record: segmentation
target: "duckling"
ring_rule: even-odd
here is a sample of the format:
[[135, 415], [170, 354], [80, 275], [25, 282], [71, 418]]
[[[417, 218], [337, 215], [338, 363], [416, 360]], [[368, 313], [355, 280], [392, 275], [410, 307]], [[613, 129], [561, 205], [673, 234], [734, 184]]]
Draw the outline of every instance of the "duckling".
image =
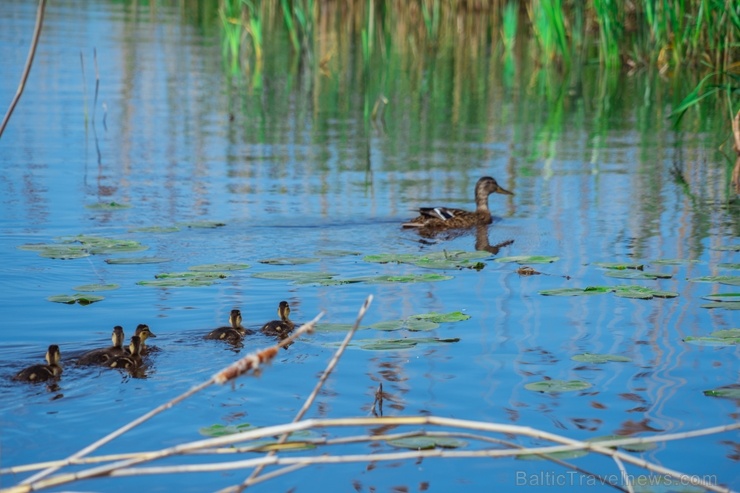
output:
[[416, 228], [420, 231], [426, 230], [427, 232], [436, 230], [469, 228], [473, 226], [489, 224], [493, 221], [488, 205], [489, 194], [496, 193], [507, 195], [514, 195], [513, 193], [503, 188], [491, 176], [484, 176], [478, 180], [475, 189], [476, 210], [473, 212], [460, 209], [441, 207], [427, 207], [419, 209], [420, 215], [402, 225], [403, 228]]
[[[145, 355], [151, 350], [146, 345], [146, 340], [149, 338], [155, 338], [157, 337], [151, 330], [148, 325], [144, 324], [139, 324], [137, 327], [134, 335], [140, 337], [140, 354]], [[127, 354], [131, 354], [129, 350]]]
[[217, 328], [208, 333], [204, 338], [207, 339], [226, 340], [232, 342], [238, 342], [246, 335], [254, 334], [254, 331], [247, 329], [242, 326], [242, 316], [240, 310], [234, 309], [230, 311], [229, 322], [230, 325]]
[[106, 365], [112, 368], [117, 368], [131, 370], [135, 370], [142, 362], [141, 358], [142, 338], [136, 335], [131, 337], [131, 341], [129, 347], [129, 352], [113, 358]]
[[291, 332], [295, 327], [295, 323], [288, 319], [290, 312], [290, 308], [287, 301], [280, 301], [277, 312], [281, 320], [274, 320], [267, 323], [261, 328], [261, 332], [267, 335], [280, 336], [284, 336]]
[[102, 348], [89, 351], [80, 356], [77, 361], [77, 365], [93, 365], [104, 364], [113, 358], [124, 354], [123, 344], [124, 340], [124, 332], [122, 326], [114, 326], [111, 339], [112, 341], [112, 346], [108, 348]]
[[45, 356], [47, 363], [46, 365], [34, 365], [20, 371], [13, 379], [18, 381], [33, 382], [40, 382], [59, 378], [62, 373], [62, 368], [60, 365], [61, 355], [58, 345], [53, 344], [49, 346]]

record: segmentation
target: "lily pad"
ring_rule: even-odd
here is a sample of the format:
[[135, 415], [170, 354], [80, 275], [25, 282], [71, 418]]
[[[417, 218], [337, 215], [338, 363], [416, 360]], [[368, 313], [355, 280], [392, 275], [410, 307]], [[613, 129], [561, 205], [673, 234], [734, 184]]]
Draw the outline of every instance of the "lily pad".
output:
[[610, 288], [596, 287], [589, 287], [585, 288], [562, 288], [538, 291], [540, 295], [549, 296], [587, 296], [607, 293], [612, 291]]
[[158, 257], [124, 257], [122, 258], [116, 258], [106, 259], [105, 262], [112, 265], [128, 265], [145, 264], [164, 263], [172, 260], [168, 258]]
[[110, 211], [127, 209], [131, 208], [131, 204], [120, 203], [113, 201], [109, 202], [102, 202], [91, 204], [86, 205], [85, 207], [92, 210], [97, 210]]
[[315, 283], [320, 281], [330, 279], [336, 275], [336, 274], [324, 272], [302, 271], [272, 271], [268, 272], [263, 272], [252, 274], [253, 278], [276, 280], [285, 280], [299, 282]]
[[228, 275], [222, 272], [194, 272], [189, 271], [185, 272], [168, 272], [156, 274], [154, 277], [157, 279], [199, 279], [204, 280], [223, 279], [228, 277]]
[[607, 270], [605, 273], [606, 276], [615, 278], [639, 280], [645, 280], [668, 279], [672, 278], [672, 275], [658, 272], [651, 272], [630, 269], [626, 270]]
[[677, 265], [694, 264], [698, 264], [702, 261], [691, 259], [681, 259], [677, 258], [675, 259], [657, 259], [652, 261], [653, 264], [666, 265]]
[[86, 292], [93, 292], [113, 290], [118, 289], [120, 286], [117, 284], [89, 284], [85, 285], [81, 285], [73, 288], [75, 291]]
[[385, 442], [393, 447], [414, 450], [431, 450], [436, 448], [451, 449], [461, 448], [467, 446], [467, 442], [449, 437], [423, 436], [419, 436], [415, 437], [411, 437], [388, 440]]
[[225, 226], [227, 223], [216, 221], [192, 221], [194, 222], [181, 223], [181, 227], [204, 229], [212, 229]]
[[533, 256], [511, 256], [496, 258], [495, 262], [508, 263], [514, 262], [520, 264], [541, 264], [552, 263], [560, 259], [556, 256], [540, 256], [537, 255]]
[[709, 336], [689, 336], [684, 339], [685, 342], [696, 345], [705, 346], [728, 346], [740, 344], [740, 328], [732, 328], [734, 329], [729, 329], [712, 332]]
[[[336, 323], [320, 323], [315, 326], [314, 330], [317, 332], [347, 332], [353, 328], [353, 324]], [[362, 327], [358, 327], [358, 330], [365, 330], [369, 327], [364, 327], [360, 326]]]
[[422, 268], [441, 269], [456, 269], [469, 268], [479, 270], [486, 265], [477, 260], [491, 257], [491, 253], [480, 251], [475, 251], [471, 252], [454, 250], [450, 251], [435, 252], [426, 254], [379, 254], [367, 255], [362, 259], [367, 262], [378, 263], [388, 263], [392, 262], [412, 264]]
[[362, 349], [376, 351], [409, 349], [421, 344], [425, 345], [434, 344], [442, 344], [459, 342], [460, 338], [406, 338], [404, 339], [362, 339], [356, 340], [351, 344]]
[[740, 276], [729, 276], [724, 275], [720, 276], [704, 276], [693, 278], [688, 279], [688, 281], [693, 282], [721, 282], [723, 283], [728, 281], [731, 282], [735, 281], [740, 283]]
[[726, 302], [717, 302], [705, 304], [700, 305], [701, 308], [714, 309], [740, 310], [740, 301], [730, 301]]
[[393, 262], [400, 263], [413, 263], [421, 257], [419, 255], [411, 254], [372, 254], [370, 255], [366, 255], [362, 260], [366, 262], [377, 263], [389, 263]]
[[459, 311], [454, 312], [444, 313], [438, 313], [434, 312], [423, 314], [419, 314], [413, 315], [408, 318], [414, 319], [425, 320], [438, 323], [456, 322], [461, 321], [467, 320], [472, 317]]
[[711, 247], [712, 250], [721, 251], [740, 251], [740, 244], [736, 245], [724, 245], [715, 247]]
[[574, 391], [581, 391], [590, 388], [593, 384], [579, 380], [572, 380], [568, 381], [555, 379], [557, 380], [548, 380], [529, 383], [524, 386], [525, 389], [538, 392], [556, 393]]
[[645, 264], [637, 263], [622, 263], [602, 262], [598, 262], [593, 265], [607, 269], [618, 270], [626, 270], [630, 269], [635, 270], [643, 270]]
[[202, 287], [211, 286], [214, 282], [213, 280], [198, 278], [173, 278], [169, 279], [160, 279], [139, 281], [135, 284], [144, 286], [169, 288], [170, 287]]
[[141, 227], [129, 229], [129, 232], [136, 233], [168, 233], [180, 231], [180, 228], [177, 226], [149, 226], [147, 227]]
[[703, 391], [705, 396], [726, 398], [735, 399], [740, 399], [740, 385], [734, 384], [727, 386]]
[[238, 263], [224, 263], [222, 264], [205, 264], [188, 267], [188, 270], [198, 272], [228, 271], [242, 270], [250, 268], [250, 265], [246, 264]]
[[318, 262], [320, 259], [316, 257], [283, 257], [281, 258], [274, 258], [262, 260], [259, 261], [260, 263], [272, 265], [299, 265], [313, 263]]
[[428, 273], [430, 274], [418, 274], [396, 275], [388, 275], [354, 278], [361, 282], [375, 284], [408, 283], [425, 282], [435, 282], [453, 279], [453, 276]]
[[740, 301], [740, 293], [720, 293], [716, 294], [713, 294], [701, 297], [709, 301], [722, 302], [727, 302]]
[[85, 247], [77, 245], [54, 245], [42, 250], [38, 252], [40, 256], [46, 258], [61, 259], [65, 260], [68, 259], [74, 259], [87, 257], [91, 255], [89, 251]]
[[730, 279], [726, 279], [719, 281], [721, 284], [735, 286], [740, 286], [740, 276], [734, 276], [736, 277]]
[[47, 300], [53, 302], [67, 304], [73, 304], [77, 303], [84, 306], [100, 301], [105, 298], [101, 296], [77, 294], [71, 295], [56, 295], [48, 297]]
[[638, 299], [667, 298], [673, 298], [678, 296], [678, 293], [669, 291], [656, 290], [640, 286], [628, 285], [626, 286], [615, 286], [614, 291], [615, 295], [619, 297]]
[[740, 269], [740, 263], [721, 263], [717, 265], [718, 268], [729, 269], [735, 270]]
[[371, 325], [370, 328], [383, 331], [391, 331], [405, 329], [413, 331], [421, 331], [432, 330], [438, 328], [439, 324], [432, 321], [428, 321], [408, 318], [407, 319], [387, 321], [382, 322]]
[[147, 250], [149, 247], [133, 240], [110, 240], [112, 241], [98, 243], [90, 247], [89, 251], [93, 254], [105, 254], [116, 253], [135, 252]]
[[572, 356], [571, 359], [575, 361], [580, 362], [596, 364], [601, 364], [609, 362], [630, 362], [633, 360], [631, 358], [623, 356], [610, 354], [583, 353]]
[[199, 433], [204, 436], [215, 437], [230, 435], [256, 429], [257, 427], [248, 423], [244, 423], [236, 425], [227, 425], [215, 424], [208, 427], [199, 428]]
[[353, 256], [357, 256], [362, 255], [362, 252], [353, 251], [347, 250], [334, 250], [326, 249], [324, 250], [317, 250], [315, 253], [316, 256], [323, 257], [338, 257]]

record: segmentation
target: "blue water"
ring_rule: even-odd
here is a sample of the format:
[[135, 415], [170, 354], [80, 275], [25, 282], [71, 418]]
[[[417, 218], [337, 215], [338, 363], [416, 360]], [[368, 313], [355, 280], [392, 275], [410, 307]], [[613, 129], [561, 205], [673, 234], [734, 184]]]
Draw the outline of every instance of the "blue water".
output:
[[[717, 265], [738, 261], [738, 253], [713, 248], [738, 244], [738, 213], [724, 206], [727, 178], [709, 135], [677, 141], [676, 134], [661, 126], [648, 148], [626, 113], [602, 139], [586, 124], [547, 143], [532, 135], [530, 115], [513, 115], [481, 138], [480, 127], [441, 128], [429, 142], [404, 142], [404, 94], [394, 94], [385, 134], [371, 131], [353, 114], [312, 114], [299, 91], [279, 115], [266, 107], [260, 133], [241, 111], [241, 99], [223, 71], [218, 36], [201, 33], [183, 21], [177, 9], [53, 1], [27, 89], [0, 143], [0, 241], [3, 303], [0, 307], [0, 467], [65, 457], [207, 378], [245, 353], [274, 342], [261, 334], [250, 337], [241, 349], [201, 338], [211, 329], [226, 323], [230, 309], [240, 307], [247, 327], [256, 328], [275, 318], [278, 301], [290, 301], [293, 320], [306, 321], [324, 309], [326, 323], [352, 323], [363, 300], [371, 293], [375, 300], [362, 325], [430, 312], [465, 312], [470, 320], [443, 324], [431, 333], [360, 331], [357, 339], [417, 337], [461, 338], [459, 342], [394, 351], [348, 350], [307, 416], [336, 418], [368, 415], [379, 382], [390, 396], [385, 415], [406, 416], [422, 414], [523, 425], [578, 439], [610, 434], [678, 432], [736, 422], [737, 401], [705, 397], [701, 391], [739, 382], [738, 347], [704, 347], [683, 343], [684, 338], [740, 326], [737, 311], [701, 308], [705, 294], [734, 291], [731, 286], [685, 281], [692, 277], [734, 273]], [[99, 453], [151, 450], [199, 439], [198, 429], [212, 425], [249, 423], [260, 426], [289, 422], [300, 408], [344, 333], [319, 332], [292, 346], [257, 378], [241, 378], [235, 386], [211, 387], [104, 448]], [[332, 272], [342, 277], [438, 272], [403, 264], [379, 264], [362, 261], [370, 253], [412, 253], [475, 249], [473, 235], [429, 243], [399, 227], [420, 206], [441, 203], [471, 208], [474, 182], [482, 175], [492, 175], [516, 196], [491, 196], [491, 205], [500, 219], [487, 231], [490, 244], [514, 239], [499, 255], [558, 255], [554, 264], [532, 265], [544, 275], [520, 277], [515, 265], [485, 260], [485, 269], [443, 271], [454, 280], [413, 284], [300, 285], [251, 277], [254, 273], [293, 270]], [[259, 490], [392, 489], [443, 491], [460, 488], [486, 490], [495, 484], [543, 489], [533, 478], [518, 485], [516, 475], [567, 471], [554, 464], [508, 460], [434, 460], [310, 467], [260, 485]], [[703, 438], [670, 442], [644, 454], [645, 459], [691, 474], [715, 474], [718, 481], [739, 489], [737, 431]], [[113, 325], [122, 325], [130, 336], [138, 323], [147, 323], [157, 336], [146, 378], [70, 365], [71, 355], [108, 344]], [[34, 5], [12, 0], [0, 10], [1, 93], [6, 101], [13, 95], [33, 28]], [[143, 252], [68, 260], [47, 259], [16, 247], [81, 234], [137, 240], [150, 248]], [[97, 480], [74, 487], [99, 490], [205, 491], [239, 483], [250, 471]], [[208, 287], [159, 289], [135, 284], [162, 272], [179, 272], [199, 263], [249, 263], [250, 267]], [[607, 295], [568, 298], [540, 296], [541, 289], [629, 283], [679, 292], [674, 299], [633, 300]], [[14, 383], [8, 378], [23, 367], [40, 362], [50, 343], [60, 344], [66, 371], [57, 388]], [[642, 262], [673, 277], [655, 282], [607, 278], [594, 262]], [[119, 290], [101, 292], [105, 300], [86, 306], [51, 303], [46, 298], [89, 283], [117, 283]], [[594, 385], [585, 392], [535, 394], [523, 386], [544, 379], [581, 379]], [[210, 229], [184, 227], [173, 233], [131, 232], [132, 228], [180, 224], [195, 221], [222, 221], [226, 226]], [[583, 352], [620, 354], [633, 362], [586, 365], [569, 358]], [[158, 256], [172, 259], [161, 265], [108, 265], [104, 259], [118, 256]], [[592, 457], [574, 460], [579, 466], [605, 474], [618, 473], [612, 462]], [[317, 263], [284, 267], [259, 263], [274, 257], [321, 257]], [[672, 180], [670, 165], [682, 161], [694, 200]], [[98, 211], [85, 206], [108, 201], [131, 204], [130, 210]], [[94, 49], [97, 56], [101, 92], [94, 108]], [[2, 488], [20, 482], [27, 474], [0, 475]], [[683, 258], [697, 263], [660, 266], [651, 260]], [[513, 110], [503, 98], [491, 115], [511, 115]], [[327, 256], [324, 250], [346, 250], [360, 255]], [[377, 449], [363, 446], [351, 450], [368, 453]], [[575, 482], [571, 490], [594, 489]]]

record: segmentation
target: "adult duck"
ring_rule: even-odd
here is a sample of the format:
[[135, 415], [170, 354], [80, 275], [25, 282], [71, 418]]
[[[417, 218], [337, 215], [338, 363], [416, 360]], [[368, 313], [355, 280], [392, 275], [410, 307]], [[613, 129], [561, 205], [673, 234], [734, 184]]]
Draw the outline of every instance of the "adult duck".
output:
[[469, 211], [461, 209], [442, 207], [425, 207], [419, 209], [420, 215], [402, 225], [403, 228], [416, 228], [420, 230], [437, 230], [469, 228], [473, 226], [491, 224], [492, 216], [488, 206], [488, 198], [490, 194], [495, 193], [506, 195], [514, 195], [513, 193], [500, 186], [495, 179], [489, 176], [484, 176], [478, 180], [475, 189], [475, 195], [476, 211]]

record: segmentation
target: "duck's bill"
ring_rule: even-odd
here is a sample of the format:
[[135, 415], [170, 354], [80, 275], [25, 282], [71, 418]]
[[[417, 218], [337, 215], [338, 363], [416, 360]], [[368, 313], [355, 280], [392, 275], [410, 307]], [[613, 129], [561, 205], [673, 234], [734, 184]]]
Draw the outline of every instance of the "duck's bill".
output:
[[497, 190], [496, 189], [496, 193], [507, 195], [514, 195], [514, 193], [503, 188], [499, 186]]

